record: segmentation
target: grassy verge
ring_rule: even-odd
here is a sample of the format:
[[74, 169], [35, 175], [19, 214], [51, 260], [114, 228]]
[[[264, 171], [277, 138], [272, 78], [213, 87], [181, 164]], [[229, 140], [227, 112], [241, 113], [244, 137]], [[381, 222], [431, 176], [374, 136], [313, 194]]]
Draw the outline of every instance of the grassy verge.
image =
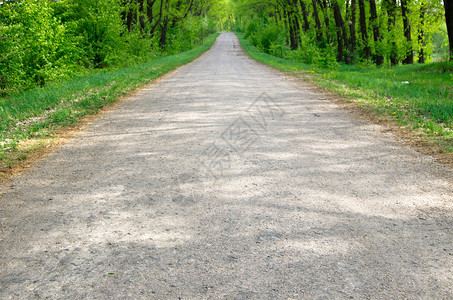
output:
[[0, 99], [0, 173], [6, 173], [21, 161], [25, 160], [29, 154], [39, 148], [44, 146], [43, 140], [51, 138], [52, 134], [59, 128], [72, 125], [85, 116], [95, 113], [104, 106], [115, 101], [120, 97], [131, 91], [152, 81], [184, 64], [191, 62], [211, 47], [215, 41], [218, 34], [214, 34], [205, 40], [204, 44], [189, 51], [155, 60], [124, 69], [100, 71], [90, 75], [74, 78], [57, 86], [49, 86], [42, 89], [34, 89], [6, 99]]
[[378, 68], [370, 66], [353, 66], [341, 65], [337, 68], [332, 70], [324, 69], [294, 61], [273, 56], [261, 52], [242, 36], [238, 34], [241, 45], [247, 54], [254, 59], [282, 71], [300, 75], [313, 81], [317, 84], [368, 108], [383, 117], [392, 119], [412, 130], [416, 134], [422, 136], [431, 142], [438, 144], [444, 152], [453, 152], [453, 62], [445, 62], [422, 65], [408, 65], [389, 68]]

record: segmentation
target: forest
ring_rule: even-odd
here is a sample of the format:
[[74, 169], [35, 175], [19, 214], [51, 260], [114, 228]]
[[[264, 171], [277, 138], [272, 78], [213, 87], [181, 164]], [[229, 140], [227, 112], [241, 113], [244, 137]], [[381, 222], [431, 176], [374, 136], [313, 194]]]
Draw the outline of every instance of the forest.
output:
[[185, 51], [203, 42], [204, 38], [218, 30], [217, 24], [224, 18], [225, 4], [222, 0], [65, 0], [58, 1], [41, 0], [11, 0], [0, 2], [0, 97], [5, 97], [19, 91], [66, 79], [98, 69], [126, 67], [158, 57], [165, 56]]
[[238, 0], [235, 4], [236, 30], [243, 32], [245, 37], [255, 46], [266, 53], [324, 67], [334, 66], [338, 63], [383, 66], [431, 62], [451, 59], [451, 48], [453, 27], [452, 20], [453, 9], [451, 0], [417, 0], [274, 0]]
[[203, 42], [205, 37], [220, 30], [242, 32], [249, 41], [260, 50], [272, 55], [329, 68], [337, 65], [337, 63], [384, 66], [431, 62], [446, 59], [451, 52], [448, 41], [453, 30], [451, 2], [437, 0], [229, 0], [11, 0], [0, 2], [0, 97], [5, 97], [19, 91], [56, 82], [99, 69], [126, 67], [156, 58], [186, 51]]

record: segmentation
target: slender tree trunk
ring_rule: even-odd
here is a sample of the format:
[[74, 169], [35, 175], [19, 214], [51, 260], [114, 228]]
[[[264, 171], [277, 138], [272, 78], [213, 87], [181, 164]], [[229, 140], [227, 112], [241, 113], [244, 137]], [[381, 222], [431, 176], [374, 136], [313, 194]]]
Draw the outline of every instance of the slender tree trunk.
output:
[[144, 31], [145, 27], [144, 4], [144, 0], [139, 0], [138, 5], [139, 3], [138, 12], [139, 15], [138, 18], [141, 30]]
[[297, 7], [298, 1], [299, 0], [288, 0], [289, 4], [289, 12], [290, 22], [292, 23], [293, 29], [294, 40], [295, 44], [293, 45], [291, 49], [297, 49], [301, 41], [300, 32], [299, 11]]
[[153, 17], [154, 19], [153, 12], [153, 6], [155, 2], [155, 0], [147, 0], [147, 9], [146, 11], [149, 24], [153, 24]]
[[322, 30], [317, 7], [316, 0], [312, 0], [313, 12], [313, 16], [315, 21], [316, 27], [316, 37], [318, 42], [321, 42], [322, 40]]
[[351, 55], [353, 55], [355, 51], [356, 45], [356, 33], [355, 29], [356, 23], [356, 0], [351, 0], [350, 15], [350, 21], [348, 22], [350, 35], [350, 51]]
[[445, 9], [445, 17], [446, 21], [447, 31], [449, 42], [449, 54], [450, 60], [452, 60], [453, 62], [453, 0], [443, 0]]
[[390, 47], [390, 51], [389, 58], [392, 66], [394, 66], [398, 64], [398, 53], [396, 44], [395, 39], [396, 39], [394, 30], [396, 21], [396, 13], [397, 7], [396, 0], [385, 0], [384, 4], [385, 4], [388, 16], [388, 30], [390, 35], [389, 39]]
[[133, 21], [134, 17], [134, 12], [132, 8], [131, 10], [131, 1], [129, 0], [124, 4], [125, 8], [125, 10], [123, 14], [123, 19], [125, 20], [126, 26], [129, 32], [133, 31], [132, 30]]
[[[162, 18], [163, 13], [164, 1], [165, 0], [161, 0], [160, 5], [159, 17], [158, 18], [152, 26], [150, 32], [152, 35], [159, 24]], [[152, 13], [152, 9], [151, 10], [151, 18], [153, 18]], [[151, 21], [150, 23], [152, 24]], [[154, 4], [154, 1], [153, 2]], [[152, 8], [152, 5], [151, 7]]]
[[349, 55], [347, 54], [344, 58], [344, 44], [348, 45], [348, 39], [347, 39], [345, 26], [337, 0], [334, 0], [332, 4], [332, 5], [336, 27], [337, 35], [337, 45], [338, 53], [337, 60], [340, 61], [346, 61], [346, 63], [350, 63], [349, 60]]
[[364, 57], [365, 59], [369, 59], [371, 55], [371, 50], [369, 45], [367, 29], [366, 20], [365, 7], [364, 0], [358, 0], [359, 4], [359, 8], [360, 16], [359, 18], [360, 28], [362, 38], [362, 42], [364, 46], [363, 50], [364, 52]]
[[324, 20], [326, 28], [326, 37], [328, 45], [331, 42], [330, 29], [329, 15], [328, 12], [329, 12], [327, 2], [326, 0], [322, 0], [321, 3], [322, 11], [323, 9]]
[[160, 38], [159, 43], [160, 48], [163, 50], [165, 49], [166, 41], [167, 30], [169, 21], [168, 16], [165, 16], [163, 22], [161, 29], [161, 34]]
[[292, 25], [294, 25], [292, 21], [289, 13], [284, 9], [285, 18], [286, 22], [285, 22], [288, 28], [289, 34], [289, 41], [290, 49], [294, 50], [297, 49], [295, 37], [294, 26]]
[[[285, 9], [283, 8], [282, 14], [283, 24], [284, 24], [284, 28], [288, 29], [288, 33], [290, 30], [290, 26], [288, 22], [288, 15]], [[290, 36], [286, 35], [286, 45], [290, 45], [291, 44], [290, 40]]]
[[128, 2], [130, 1], [124, 0], [121, 3], [122, 8], [123, 6], [123, 10], [121, 12], [121, 19], [122, 17], [123, 24], [127, 25], [128, 9]]
[[295, 34], [295, 38], [296, 44], [295, 46], [297, 50], [297, 48], [300, 44], [301, 40], [300, 33], [300, 25], [299, 18], [297, 13], [293, 12], [292, 14], [293, 16], [292, 20], [293, 20]]
[[309, 30], [310, 28], [308, 18], [308, 12], [307, 7], [304, 1], [305, 0], [299, 0], [300, 6], [302, 11], [302, 15], [304, 23], [303, 28], [304, 32], [310, 31]]
[[408, 6], [408, 1], [406, 0], [401, 0], [401, 6], [403, 22], [404, 30], [404, 34], [406, 38], [407, 42], [406, 51], [406, 57], [403, 61], [404, 64], [413, 64], [413, 54], [412, 45], [411, 40], [412, 42], [411, 35], [411, 29], [408, 17], [408, 9], [407, 4]]
[[420, 28], [418, 34], [418, 40], [420, 49], [418, 55], [418, 62], [422, 64], [425, 63], [424, 50], [425, 45], [424, 34], [423, 28], [425, 20], [425, 4], [422, 2], [420, 9]]
[[299, 39], [297, 25], [298, 27], [298, 22], [295, 15], [292, 13], [288, 13], [288, 22], [290, 31], [290, 48], [293, 50], [297, 49], [299, 42], [298, 44]]
[[297, 48], [300, 44], [301, 42], [301, 38], [300, 31], [301, 33], [299, 18], [296, 14], [294, 16], [294, 20], [296, 32], [296, 36]]
[[374, 59], [376, 63], [377, 67], [383, 64], [383, 56], [382, 56], [380, 47], [381, 40], [378, 21], [377, 17], [376, 4], [375, 0], [369, 0], [370, 6], [371, 22], [373, 30], [373, 36], [375, 44], [375, 55]]

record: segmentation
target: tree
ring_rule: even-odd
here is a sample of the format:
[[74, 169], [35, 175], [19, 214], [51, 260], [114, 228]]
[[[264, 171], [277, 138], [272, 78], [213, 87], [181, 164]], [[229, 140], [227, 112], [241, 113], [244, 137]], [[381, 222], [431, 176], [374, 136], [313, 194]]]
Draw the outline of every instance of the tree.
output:
[[[316, 1], [317, 0], [312, 0], [313, 12], [313, 17], [315, 21], [316, 27], [316, 37], [318, 42], [321, 42], [323, 34], [322, 33], [321, 23], [319, 17]], [[302, 1], [304, 0], [300, 0]]]
[[224, 8], [225, 0], [38, 0], [21, 0], [19, 1], [0, 1], [0, 96], [8, 95], [18, 90], [40, 86], [78, 74], [85, 73], [85, 69], [129, 66], [157, 56], [184, 51], [203, 41], [203, 37], [216, 30], [216, 22], [220, 23], [221, 12]]
[[425, 3], [422, 2], [420, 9], [420, 27], [418, 31], [419, 52], [418, 58], [418, 62], [421, 63], [425, 63], [424, 49], [425, 45], [424, 34], [423, 28], [425, 23], [425, 13], [426, 7]]
[[355, 32], [356, 24], [356, 0], [351, 0], [351, 4], [349, 13], [350, 15], [349, 27], [350, 37], [350, 50], [351, 54], [354, 53], [356, 45], [356, 30]]
[[359, 4], [359, 19], [361, 36], [363, 45], [364, 57], [366, 59], [368, 59], [371, 55], [371, 50], [369, 44], [368, 36], [368, 32], [366, 20], [365, 5], [364, 0], [358, 0]]
[[395, 29], [396, 21], [396, 17], [397, 5], [396, 0], [385, 0], [384, 4], [386, 8], [387, 12], [388, 39], [389, 49], [390, 47], [389, 56], [390, 62], [392, 66], [398, 65], [398, 50], [396, 40], [397, 33]]
[[407, 42], [404, 48], [405, 50], [405, 57], [403, 61], [404, 64], [412, 64], [413, 62], [413, 53], [411, 41], [412, 41], [411, 36], [411, 29], [408, 17], [408, 11], [407, 4], [408, 6], [407, 0], [401, 0], [401, 5], [403, 24], [404, 31], [404, 35], [406, 39]]
[[[436, 34], [442, 35], [443, 21], [439, 19], [444, 17], [440, 0], [367, 0], [234, 0], [235, 6], [235, 12], [239, 15], [248, 39], [259, 48], [268, 53], [272, 53], [271, 47], [280, 49], [277, 55], [285, 56], [283, 48], [287, 47], [286, 55], [308, 63], [313, 63], [313, 56], [329, 55], [336, 58], [338, 62], [349, 64], [358, 60], [372, 60], [378, 67], [388, 62], [392, 65], [396, 65], [401, 61], [405, 63], [413, 63], [415, 46], [417, 45], [419, 63], [429, 60], [432, 38], [436, 35], [436, 43], [442, 43], [441, 37], [437, 38]], [[412, 32], [417, 33], [417, 41], [413, 41]], [[450, 14], [446, 13], [446, 19]], [[282, 44], [283, 40], [288, 42]]]
[[453, 61], [453, 0], [443, 0], [445, 9], [445, 16], [447, 31], [449, 43], [449, 59]]
[[382, 54], [381, 53], [381, 48], [380, 50], [381, 44], [381, 39], [378, 21], [376, 6], [375, 0], [369, 0], [370, 6], [371, 21], [373, 30], [373, 35], [375, 48], [375, 52], [374, 59], [377, 66], [379, 66], [383, 64], [384, 58]]
[[321, 2], [321, 6], [323, 11], [325, 27], [326, 37], [326, 41], [328, 45], [331, 41], [330, 28], [330, 19], [329, 15], [328, 4], [326, 0], [322, 0]]
[[304, 1], [305, 0], [299, 0], [300, 6], [302, 11], [303, 21], [304, 19], [304, 24], [303, 28], [305, 32], [309, 31], [310, 27], [308, 19], [308, 14], [307, 7]]

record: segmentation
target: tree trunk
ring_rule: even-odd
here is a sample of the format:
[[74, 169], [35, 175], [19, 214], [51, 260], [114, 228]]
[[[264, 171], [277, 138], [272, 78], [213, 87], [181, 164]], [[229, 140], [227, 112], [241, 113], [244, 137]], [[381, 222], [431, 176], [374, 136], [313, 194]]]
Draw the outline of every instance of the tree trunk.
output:
[[425, 5], [422, 1], [420, 9], [420, 28], [418, 34], [418, 40], [420, 49], [419, 51], [418, 58], [418, 62], [422, 64], [425, 63], [424, 50], [425, 44], [423, 27], [425, 22]]
[[294, 19], [292, 15], [293, 14], [288, 14], [288, 22], [290, 30], [289, 32], [290, 34], [290, 46], [291, 50], [296, 50], [298, 46], [297, 29], [296, 31]]
[[334, 0], [332, 4], [332, 5], [336, 27], [337, 37], [337, 46], [338, 52], [337, 61], [346, 61], [346, 63], [349, 63], [348, 58], [349, 55], [346, 55], [346, 59], [345, 60], [344, 54], [344, 50], [343, 45], [345, 44], [349, 44], [347, 39], [345, 26], [337, 0]]
[[302, 11], [302, 15], [304, 23], [303, 27], [304, 31], [305, 32], [309, 31], [310, 28], [308, 18], [308, 14], [307, 7], [304, 1], [305, 0], [299, 0], [300, 6]]
[[[158, 17], [157, 21], [155, 21], [154, 25], [152, 25], [150, 32], [152, 34], [153, 34], [156, 28], [159, 24], [161, 20], [163, 13], [164, 0], [161, 0], [160, 5], [159, 17]], [[152, 12], [152, 6], [154, 3], [154, 1], [153, 0], [150, 11], [152, 16], [148, 15], [149, 21], [150, 19], [150, 24], [152, 24], [153, 17]]]
[[292, 8], [291, 2], [287, 7], [287, 8], [292, 9], [289, 11], [285, 9], [284, 8], [284, 12], [287, 20], [287, 25], [289, 29], [290, 47], [291, 50], [296, 50], [298, 47], [300, 39], [299, 35], [299, 31], [300, 29], [297, 17], [293, 11], [292, 10], [293, 6]]
[[453, 60], [453, 0], [444, 0], [445, 14], [446, 24], [448, 37], [449, 43], [449, 57], [452, 62]]
[[139, 0], [138, 14], [139, 14], [138, 18], [141, 30], [144, 31], [145, 27], [145, 23], [144, 8], [144, 0]]
[[290, 20], [293, 25], [293, 31], [295, 44], [293, 49], [297, 49], [299, 45], [301, 40], [300, 35], [300, 31], [299, 13], [299, 9], [297, 8], [298, 0], [288, 0], [290, 9], [289, 14]]
[[356, 22], [356, 0], [351, 0], [350, 15], [350, 21], [348, 22], [350, 35], [350, 53], [352, 56], [355, 51], [356, 43], [356, 34], [355, 30]]
[[397, 7], [396, 0], [385, 0], [385, 4], [388, 16], [388, 30], [390, 34], [389, 40], [390, 46], [390, 51], [389, 58], [392, 66], [394, 66], [398, 64], [398, 53], [396, 44], [395, 40], [396, 38], [394, 35], [394, 31], [396, 19], [396, 11]]
[[133, 31], [132, 30], [132, 26], [134, 21], [134, 10], [130, 8], [131, 2], [132, 1], [127, 1], [127, 5], [126, 3], [125, 6], [124, 18], [126, 22], [126, 26], [129, 32]]
[[401, 6], [403, 22], [404, 30], [404, 34], [406, 38], [407, 42], [406, 49], [406, 57], [403, 61], [404, 64], [413, 64], [413, 54], [412, 45], [411, 40], [412, 42], [411, 35], [411, 29], [408, 17], [408, 11], [407, 4], [408, 6], [407, 0], [401, 0]]
[[383, 57], [381, 53], [380, 44], [381, 40], [378, 21], [377, 17], [376, 4], [375, 0], [369, 0], [370, 6], [371, 22], [373, 30], [373, 36], [375, 44], [375, 55], [374, 59], [377, 66], [379, 66], [383, 64]]
[[161, 29], [161, 34], [159, 44], [160, 48], [163, 50], [165, 49], [166, 41], [167, 28], [168, 26], [169, 20], [167, 16], [165, 16], [163, 22]]
[[287, 28], [288, 26], [289, 37], [289, 41], [290, 49], [294, 50], [298, 48], [294, 45], [296, 45], [294, 29], [293, 24], [292, 20], [291, 22], [290, 14], [284, 9], [284, 13], [286, 22], [285, 21]]
[[295, 38], [296, 44], [295, 46], [297, 50], [297, 48], [300, 44], [301, 40], [300, 33], [300, 27], [299, 18], [297, 13], [292, 13], [293, 17], [292, 19], [293, 21], [295, 34]]
[[330, 30], [330, 25], [328, 11], [328, 6], [326, 0], [322, 0], [321, 5], [321, 6], [323, 10], [324, 20], [326, 27], [326, 35], [328, 45], [331, 41]]
[[[284, 28], [288, 28], [288, 33], [290, 29], [290, 26], [288, 22], [288, 18], [287, 14], [288, 15], [285, 9], [284, 10], [284, 7], [282, 12], [283, 18]], [[286, 35], [286, 45], [290, 45], [290, 36]]]
[[149, 24], [153, 24], [153, 18], [154, 20], [153, 11], [153, 6], [155, 2], [155, 0], [147, 0], [147, 11], [146, 11]]
[[317, 7], [316, 0], [312, 0], [313, 12], [313, 16], [315, 20], [316, 28], [316, 37], [318, 42], [321, 42], [322, 40], [322, 30]]
[[364, 50], [364, 57], [365, 59], [369, 59], [371, 55], [371, 50], [369, 44], [367, 31], [366, 18], [364, 0], [358, 0], [359, 2], [359, 9], [360, 15], [359, 19], [361, 35], [362, 36], [362, 40], [364, 47], [363, 52]]

